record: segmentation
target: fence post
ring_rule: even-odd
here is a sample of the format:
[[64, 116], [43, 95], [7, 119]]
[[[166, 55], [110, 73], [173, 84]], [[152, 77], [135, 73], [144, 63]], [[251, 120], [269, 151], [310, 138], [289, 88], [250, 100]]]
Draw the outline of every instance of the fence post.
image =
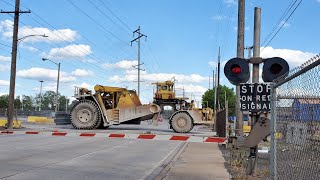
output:
[[270, 128], [271, 136], [271, 149], [270, 156], [271, 154], [270, 163], [270, 171], [271, 179], [276, 180], [277, 178], [277, 150], [276, 133], [277, 133], [276, 128], [276, 106], [277, 103], [276, 89], [274, 85], [274, 83], [272, 83], [271, 86], [271, 124]]

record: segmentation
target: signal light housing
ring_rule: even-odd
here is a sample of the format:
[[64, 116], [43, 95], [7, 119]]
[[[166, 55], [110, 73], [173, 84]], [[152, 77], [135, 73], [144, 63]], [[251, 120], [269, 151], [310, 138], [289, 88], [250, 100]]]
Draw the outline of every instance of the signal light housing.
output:
[[287, 77], [289, 70], [289, 66], [286, 60], [283, 59], [279, 57], [272, 57], [274, 58], [269, 58], [265, 59], [263, 67], [262, 78], [264, 82], [271, 82], [281, 76]]
[[249, 63], [245, 59], [239, 58], [233, 58], [229, 60], [224, 67], [224, 73], [227, 78], [233, 85], [237, 85], [241, 83], [244, 83], [248, 81], [250, 76], [249, 67]]

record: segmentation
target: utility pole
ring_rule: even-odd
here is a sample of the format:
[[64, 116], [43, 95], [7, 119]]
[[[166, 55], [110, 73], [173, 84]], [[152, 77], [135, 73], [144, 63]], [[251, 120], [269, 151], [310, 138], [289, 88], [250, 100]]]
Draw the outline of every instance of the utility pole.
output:
[[[255, 58], [260, 58], [260, 39], [261, 19], [261, 8], [255, 7], [254, 12], [254, 34], [253, 41], [254, 39], [253, 46], [253, 60], [250, 60], [253, 65], [252, 74], [252, 83], [256, 84], [259, 83], [259, 65], [262, 61], [256, 61]], [[255, 173], [256, 166], [258, 157], [257, 154], [258, 147], [256, 146], [251, 148], [250, 147], [250, 152], [249, 161], [251, 169], [249, 171], [249, 175], [254, 175]], [[252, 125], [253, 124], [255, 124], [258, 118], [258, 114], [255, 112], [251, 112]]]
[[[253, 46], [246, 46], [245, 49], [248, 50], [248, 59], [250, 60], [252, 56], [251, 57], [252, 53]], [[253, 122], [251, 117], [249, 117], [248, 121], [248, 125], [253, 127], [253, 123], [251, 122]], [[245, 114], [249, 115], [249, 111], [245, 111], [245, 112], [242, 113]], [[248, 82], [249, 83], [253, 81], [249, 79]], [[250, 69], [250, 66], [249, 67]]]
[[1, 11], [1, 13], [14, 13], [14, 23], [13, 34], [12, 49], [11, 68], [10, 83], [9, 94], [8, 113], [8, 123], [7, 128], [12, 130], [13, 126], [14, 104], [15, 89], [16, 71], [16, 63], [17, 51], [18, 37], [18, 33], [19, 17], [20, 13], [31, 13], [31, 11], [20, 11], [20, 0], [16, 0], [15, 3], [15, 11]]
[[44, 81], [42, 80], [38, 81], [41, 83], [40, 86], [40, 100], [39, 111], [41, 111], [42, 101], [42, 84]]
[[[245, 0], [238, 0], [238, 22], [237, 41], [237, 57], [240, 58], [244, 58], [244, 29], [245, 21], [244, 23], [245, 17]], [[235, 107], [236, 113], [236, 134], [242, 136], [243, 134], [243, 116], [241, 111], [240, 110], [240, 87], [238, 84], [236, 87], [236, 109]]]
[[220, 94], [219, 88], [220, 84], [220, 48], [219, 46], [218, 57], [218, 65], [217, 80], [217, 89], [216, 87], [217, 91], [217, 99], [216, 103], [217, 103], [218, 110], [220, 110], [220, 104], [219, 100]]
[[212, 89], [216, 88], [215, 87], [215, 79], [214, 74], [214, 70], [213, 68], [212, 81], [212, 85], [213, 83], [212, 87], [213, 85]]
[[[217, 118], [217, 84], [215, 84], [214, 87], [215, 87], [214, 90], [214, 119], [215, 123], [214, 121], [214, 126], [213, 131], [216, 131], [216, 126], [217, 120], [216, 122]], [[217, 74], [214, 74], [215, 83], [217, 83]]]
[[[247, 46], [243, 49], [248, 50], [248, 59], [250, 60], [252, 56], [252, 52], [253, 46]], [[248, 83], [252, 82], [252, 79], [251, 82], [249, 78]], [[250, 66], [249, 67], [250, 69]]]
[[58, 112], [59, 110], [59, 92], [58, 94], [59, 86], [60, 72], [60, 65], [62, 64], [58, 63], [58, 73], [57, 82], [56, 97], [56, 103], [55, 112]]
[[185, 90], [183, 86], [183, 99], [185, 96]]
[[58, 96], [59, 92], [59, 85], [60, 73], [60, 69], [61, 63], [57, 63], [51, 60], [46, 58], [42, 58], [43, 61], [47, 61], [47, 60], [57, 65], [58, 67], [57, 83], [56, 89], [56, 93], [54, 102], [55, 106], [55, 112], [59, 111], [59, 94]]
[[138, 97], [140, 97], [140, 70], [145, 71], [139, 67], [144, 64], [142, 63], [141, 65], [140, 60], [140, 38], [142, 37], [146, 37], [147, 39], [147, 36], [141, 33], [140, 30], [140, 26], [138, 26], [138, 29], [133, 32], [133, 37], [137, 32], [138, 36], [138, 37], [131, 41], [131, 45], [132, 47], [132, 42], [138, 41], [138, 64], [134, 66], [132, 66], [138, 70]]

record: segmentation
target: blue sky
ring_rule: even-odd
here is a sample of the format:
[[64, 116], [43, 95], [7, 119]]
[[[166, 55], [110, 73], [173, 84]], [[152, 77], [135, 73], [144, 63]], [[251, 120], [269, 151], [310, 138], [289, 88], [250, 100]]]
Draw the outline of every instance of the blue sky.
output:
[[[144, 64], [141, 68], [145, 69], [141, 74], [141, 99], [145, 104], [152, 100], [152, 82], [167, 80], [174, 77], [178, 80], [177, 85], [179, 89], [184, 88], [187, 96], [201, 100], [201, 95], [209, 88], [209, 79], [217, 61], [217, 54], [219, 46], [221, 47], [221, 84], [233, 87], [226, 79], [223, 74], [223, 65], [229, 59], [236, 56], [237, 18], [237, 1], [231, 0], [206, 0], [198, 1], [192, 0], [86, 0], [52, 0], [21, 0], [21, 10], [31, 10], [31, 14], [22, 14], [20, 18], [20, 37], [33, 34], [45, 34], [50, 37], [29, 37], [19, 43], [19, 56], [17, 62], [17, 78], [16, 95], [34, 95], [40, 91], [40, 79], [44, 81], [43, 90], [55, 90], [56, 82], [57, 66], [50, 62], [40, 61], [44, 57], [61, 64], [61, 78], [60, 93], [72, 97], [74, 86], [84, 86], [92, 89], [95, 84], [126, 87], [130, 89], [137, 89], [137, 71], [131, 67], [137, 64], [137, 44], [130, 45], [130, 41], [134, 39], [131, 33], [141, 25], [141, 32], [149, 37], [141, 39], [141, 60]], [[300, 5], [278, 34], [261, 53], [262, 57], [280, 56], [288, 60], [291, 68], [301, 64], [319, 52], [319, 44], [320, 36], [317, 31], [320, 26], [318, 22], [320, 4], [320, 0], [303, 0]], [[261, 42], [265, 40], [289, 5], [296, 0], [284, 0], [280, 1], [270, 0], [246, 0], [245, 46], [251, 46], [253, 34], [253, 20], [254, 6], [262, 7], [262, 19]], [[6, 14], [0, 14], [0, 94], [7, 94], [9, 89], [10, 58], [12, 39], [12, 28], [13, 16]], [[0, 6], [2, 10], [13, 10], [14, 0], [0, 0]], [[182, 95], [182, 90], [178, 90], [178, 94]]]

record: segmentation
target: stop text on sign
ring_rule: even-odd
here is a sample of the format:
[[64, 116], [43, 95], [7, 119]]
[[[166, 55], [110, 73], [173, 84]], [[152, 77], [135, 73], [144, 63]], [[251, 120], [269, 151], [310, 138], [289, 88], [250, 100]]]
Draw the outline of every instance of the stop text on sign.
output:
[[270, 105], [271, 95], [271, 85], [268, 83], [257, 83], [253, 84], [247, 83], [242, 83], [244, 84], [240, 84], [240, 99], [241, 111], [248, 111], [257, 112], [262, 111], [260, 112], [270, 111], [271, 107]]

